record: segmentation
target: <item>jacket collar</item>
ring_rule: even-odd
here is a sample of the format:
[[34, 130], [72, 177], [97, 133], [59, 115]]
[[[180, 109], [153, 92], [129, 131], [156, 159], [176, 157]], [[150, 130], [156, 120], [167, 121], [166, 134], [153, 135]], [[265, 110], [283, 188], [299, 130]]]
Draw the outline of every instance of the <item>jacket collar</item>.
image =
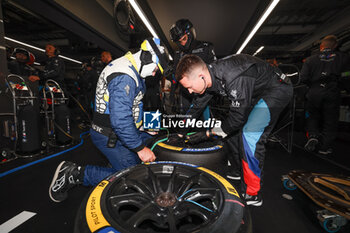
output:
[[216, 71], [214, 66], [212, 64], [208, 64], [210, 65], [207, 65], [207, 67], [209, 71], [211, 77], [212, 85], [211, 87], [206, 90], [209, 92], [217, 92], [219, 90], [220, 84], [218, 83], [219, 81], [216, 75]]

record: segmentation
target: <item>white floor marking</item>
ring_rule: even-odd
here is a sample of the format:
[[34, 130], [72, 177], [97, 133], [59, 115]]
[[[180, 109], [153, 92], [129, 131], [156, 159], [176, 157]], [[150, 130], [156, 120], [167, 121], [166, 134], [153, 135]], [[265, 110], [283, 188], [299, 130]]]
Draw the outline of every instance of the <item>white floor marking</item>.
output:
[[3, 233], [7, 233], [11, 231], [29, 219], [36, 215], [37, 214], [32, 212], [26, 211], [24, 211], [10, 219], [4, 223], [0, 225], [0, 232]]

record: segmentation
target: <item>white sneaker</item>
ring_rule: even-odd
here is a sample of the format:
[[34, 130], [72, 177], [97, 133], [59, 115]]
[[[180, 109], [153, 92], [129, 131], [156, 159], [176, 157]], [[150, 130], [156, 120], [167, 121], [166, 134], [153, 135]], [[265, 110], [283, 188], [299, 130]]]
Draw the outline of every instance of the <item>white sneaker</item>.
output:
[[261, 206], [263, 203], [263, 201], [260, 195], [259, 194], [254, 196], [252, 196], [248, 194], [242, 194], [242, 196], [243, 196], [245, 200], [247, 205], [257, 206]]

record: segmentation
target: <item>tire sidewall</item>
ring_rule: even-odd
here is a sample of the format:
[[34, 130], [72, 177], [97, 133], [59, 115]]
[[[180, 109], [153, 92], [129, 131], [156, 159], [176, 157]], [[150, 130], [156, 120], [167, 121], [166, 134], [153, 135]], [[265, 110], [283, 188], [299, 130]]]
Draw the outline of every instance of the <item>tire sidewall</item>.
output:
[[[212, 220], [205, 225], [199, 232], [204, 233], [211, 233], [215, 232], [226, 233], [235, 233], [241, 225], [244, 210], [244, 206], [241, 201], [238, 193], [234, 187], [225, 179], [218, 174], [206, 168], [178, 162], [154, 162], [145, 166], [148, 166], [154, 164], [159, 164], [187, 166], [190, 169], [197, 169], [207, 173], [208, 177], [217, 184], [217, 187], [222, 191], [224, 202], [223, 207], [215, 220]], [[146, 165], [137, 165], [137, 166], [123, 170], [108, 177], [97, 186], [104, 184], [105, 186], [99, 198], [100, 202], [100, 208], [103, 216], [100, 216], [108, 221], [109, 225], [114, 225], [116, 223], [109, 214], [108, 209], [106, 205], [109, 192], [113, 185], [113, 182], [125, 174], [140, 166], [144, 166]], [[75, 233], [81, 233], [90, 232], [87, 222], [87, 212], [86, 207], [91, 205], [88, 202], [90, 196], [94, 191], [93, 189], [84, 200], [78, 212], [78, 215], [76, 219]], [[130, 232], [118, 224], [118, 228], [116, 232]], [[99, 233], [102, 228], [94, 231]]]
[[226, 154], [223, 146], [217, 143], [213, 143], [213, 145], [209, 147], [205, 148], [193, 148], [177, 146], [173, 146], [169, 145], [165, 142], [161, 142], [154, 147], [154, 152], [157, 158], [156, 162], [157, 161], [173, 161], [187, 163], [205, 167], [225, 177], [227, 170], [227, 154]]

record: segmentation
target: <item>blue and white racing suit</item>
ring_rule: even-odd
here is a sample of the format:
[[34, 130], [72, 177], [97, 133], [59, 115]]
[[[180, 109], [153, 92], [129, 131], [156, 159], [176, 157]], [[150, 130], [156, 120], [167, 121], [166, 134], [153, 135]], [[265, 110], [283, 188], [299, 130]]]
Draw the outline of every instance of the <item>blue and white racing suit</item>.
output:
[[[101, 73], [97, 84], [95, 100], [95, 107], [92, 128], [90, 132], [92, 141], [96, 146], [108, 159], [112, 167], [86, 166], [84, 173], [84, 185], [96, 185], [107, 176], [120, 170], [140, 163], [140, 159], [136, 153], [145, 147], [146, 140], [152, 137], [148, 134], [139, 130], [142, 124], [143, 107], [142, 99], [145, 92], [145, 85], [130, 57], [133, 56], [129, 53], [126, 55], [109, 63]], [[114, 148], [106, 147], [110, 134], [116, 134], [117, 140]]]

